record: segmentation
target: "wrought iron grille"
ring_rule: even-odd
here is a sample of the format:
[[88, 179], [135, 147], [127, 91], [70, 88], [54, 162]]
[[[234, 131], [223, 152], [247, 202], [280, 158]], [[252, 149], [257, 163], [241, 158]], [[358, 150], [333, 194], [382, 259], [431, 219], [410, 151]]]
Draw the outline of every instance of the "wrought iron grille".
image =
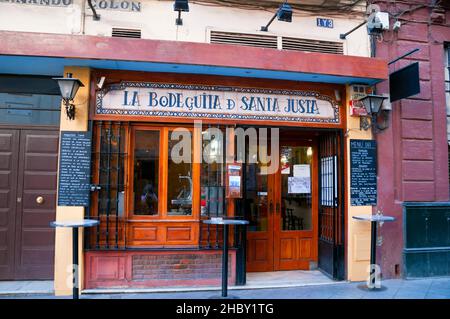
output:
[[[100, 225], [94, 228], [86, 229], [85, 236], [86, 249], [95, 250], [109, 250], [126, 249], [126, 220], [125, 197], [126, 188], [125, 181], [125, 171], [129, 157], [127, 150], [127, 138], [130, 128], [128, 122], [98, 121], [92, 125], [93, 134], [92, 165], [91, 174], [92, 188], [91, 204], [85, 217], [100, 220]], [[222, 227], [215, 225], [204, 224], [202, 220], [220, 216], [227, 217], [227, 201], [225, 197], [225, 159], [226, 137], [223, 133], [224, 140], [222, 144], [223, 148], [220, 154], [221, 158], [219, 163], [207, 164], [202, 164], [201, 177], [201, 194], [202, 210], [200, 218], [199, 249], [220, 249], [223, 245], [223, 237]], [[230, 230], [230, 247], [238, 249], [243, 247], [244, 236], [241, 232], [240, 227], [232, 226]], [[225, 127], [216, 127], [224, 131]]]
[[92, 185], [91, 208], [87, 210], [89, 218], [101, 220], [99, 226], [92, 228], [87, 231], [88, 237], [86, 241], [87, 249], [116, 249], [125, 248], [125, 205], [124, 201], [125, 195], [125, 185], [124, 178], [127, 158], [126, 147], [126, 139], [128, 128], [128, 124], [120, 122], [102, 121], [94, 123], [93, 130], [92, 173], [91, 179]]
[[345, 203], [344, 196], [344, 165], [343, 161], [344, 153], [344, 148], [343, 144], [344, 140], [342, 131], [335, 131], [322, 135], [319, 139], [319, 267], [335, 279], [343, 279], [344, 275], [344, 264], [343, 260], [344, 256], [344, 207]]
[[333, 242], [335, 232], [334, 227], [334, 218], [336, 207], [335, 205], [337, 198], [336, 194], [337, 186], [335, 182], [337, 174], [336, 169], [336, 141], [329, 136], [321, 137], [319, 154], [320, 161], [320, 194], [319, 225], [320, 225], [319, 234], [320, 239], [329, 242]]

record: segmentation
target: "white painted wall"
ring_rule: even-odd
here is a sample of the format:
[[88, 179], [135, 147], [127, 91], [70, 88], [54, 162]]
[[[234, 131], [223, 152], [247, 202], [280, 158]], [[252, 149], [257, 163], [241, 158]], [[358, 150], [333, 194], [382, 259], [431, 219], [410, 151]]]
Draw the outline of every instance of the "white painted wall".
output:
[[[247, 33], [261, 33], [321, 40], [340, 41], [339, 34], [350, 30], [362, 21], [362, 17], [354, 14], [341, 17], [332, 17], [334, 21], [334, 29], [316, 27], [316, 21], [317, 15], [305, 12], [295, 11], [292, 24], [275, 20], [270, 27], [268, 33], [259, 31], [260, 27], [268, 22], [275, 11], [253, 10], [244, 10], [227, 7], [209, 6], [190, 3], [190, 12], [182, 13], [183, 26], [175, 26], [175, 19], [178, 13], [173, 11], [173, 1], [140, 0], [141, 4], [141, 12], [134, 12], [97, 9], [101, 17], [99, 21], [93, 21], [91, 10], [83, 0], [72, 0], [72, 4], [67, 7], [49, 6], [41, 6], [33, 4], [18, 4], [13, 2], [18, 0], [0, 0], [0, 30], [31, 32], [96, 35], [103, 36], [111, 36], [112, 27], [142, 29], [142, 38], [151, 39], [172, 40], [198, 42], [208, 42], [208, 30], [216, 30]], [[369, 44], [366, 28], [362, 27], [344, 40], [344, 53], [348, 55], [369, 56]], [[27, 0], [40, 2], [41, 0]]]
[[[83, 0], [72, 0], [73, 4], [67, 7], [55, 6], [43, 6], [32, 4], [22, 4], [13, 3], [14, 0], [0, 0], [0, 30], [26, 32], [56, 33], [69, 34], [78, 34], [82, 32], [82, 16], [81, 12], [83, 5]], [[39, 2], [41, 0], [35, 0]]]

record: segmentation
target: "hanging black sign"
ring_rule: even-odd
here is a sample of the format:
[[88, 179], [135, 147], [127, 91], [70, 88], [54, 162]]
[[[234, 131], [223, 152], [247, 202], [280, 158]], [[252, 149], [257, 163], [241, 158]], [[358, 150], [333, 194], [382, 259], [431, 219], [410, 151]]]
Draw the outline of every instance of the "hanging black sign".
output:
[[91, 151], [91, 136], [90, 132], [81, 132], [63, 131], [61, 134], [59, 166], [58, 202], [58, 206], [89, 206], [90, 188]]
[[390, 101], [392, 102], [415, 95], [420, 93], [419, 68], [419, 63], [415, 62], [401, 69], [394, 72], [389, 75], [390, 91]]
[[351, 206], [356, 206], [377, 205], [377, 148], [376, 141], [370, 140], [350, 140], [350, 156], [351, 184], [350, 188], [351, 202]]

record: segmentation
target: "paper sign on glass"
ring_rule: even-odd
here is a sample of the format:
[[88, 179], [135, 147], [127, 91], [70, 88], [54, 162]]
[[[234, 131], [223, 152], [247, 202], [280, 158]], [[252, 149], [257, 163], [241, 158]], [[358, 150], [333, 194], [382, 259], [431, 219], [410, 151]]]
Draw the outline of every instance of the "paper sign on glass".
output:
[[310, 178], [300, 177], [288, 177], [288, 193], [292, 194], [296, 194], [309, 193], [311, 192]]
[[299, 177], [310, 178], [310, 165], [308, 164], [297, 164], [299, 165], [294, 165], [293, 172], [293, 176], [295, 177]]
[[229, 179], [229, 187], [232, 188], [236, 188], [240, 189], [240, 184], [241, 180], [240, 176], [230, 176]]
[[227, 182], [226, 189], [227, 198], [241, 198], [241, 184], [242, 176], [241, 178], [242, 165], [240, 164], [227, 164], [227, 174], [226, 178]]

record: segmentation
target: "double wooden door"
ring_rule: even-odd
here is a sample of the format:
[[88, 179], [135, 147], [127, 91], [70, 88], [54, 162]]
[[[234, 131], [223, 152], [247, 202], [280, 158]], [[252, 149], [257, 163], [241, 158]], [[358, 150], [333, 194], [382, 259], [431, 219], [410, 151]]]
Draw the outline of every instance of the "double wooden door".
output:
[[313, 140], [301, 141], [293, 139], [281, 139], [279, 148], [280, 164], [275, 173], [269, 175], [261, 174], [264, 170], [260, 164], [246, 164], [244, 201], [246, 216], [250, 221], [247, 234], [247, 271], [305, 270], [315, 268], [317, 264], [317, 256], [318, 238], [317, 233], [318, 221], [317, 149]]
[[54, 251], [54, 231], [48, 224], [55, 219], [57, 169], [58, 157], [58, 130], [42, 130], [0, 129], [0, 280], [22, 280], [53, 279]]

